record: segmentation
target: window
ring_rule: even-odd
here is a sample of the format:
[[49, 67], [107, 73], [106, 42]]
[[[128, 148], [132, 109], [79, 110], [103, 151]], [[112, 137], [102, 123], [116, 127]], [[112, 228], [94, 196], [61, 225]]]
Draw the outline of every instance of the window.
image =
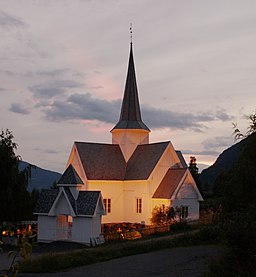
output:
[[138, 213], [142, 213], [142, 198], [137, 198], [136, 201], [136, 212]]
[[187, 218], [188, 216], [188, 206], [181, 206], [181, 218]]
[[107, 213], [111, 213], [111, 199], [103, 199], [103, 202], [105, 209]]

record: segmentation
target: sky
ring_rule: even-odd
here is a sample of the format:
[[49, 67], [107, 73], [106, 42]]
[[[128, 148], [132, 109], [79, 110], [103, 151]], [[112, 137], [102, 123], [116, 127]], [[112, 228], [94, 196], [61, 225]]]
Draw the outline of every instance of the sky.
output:
[[126, 76], [130, 43], [130, 22], [133, 30], [132, 40], [138, 88], [143, 122], [151, 129], [150, 142], [171, 141], [176, 150], [181, 150], [188, 163], [190, 156], [196, 156], [198, 163], [212, 164], [221, 152], [235, 143], [233, 134], [232, 123], [237, 123], [240, 129], [245, 132], [248, 125], [248, 115], [256, 111], [256, 0], [250, 0], [122, 0], [0, 0], [0, 130], [10, 129], [18, 146], [17, 153], [23, 160], [44, 168], [63, 173], [74, 141], [81, 141], [111, 143], [111, 130], [118, 121], [120, 112]]

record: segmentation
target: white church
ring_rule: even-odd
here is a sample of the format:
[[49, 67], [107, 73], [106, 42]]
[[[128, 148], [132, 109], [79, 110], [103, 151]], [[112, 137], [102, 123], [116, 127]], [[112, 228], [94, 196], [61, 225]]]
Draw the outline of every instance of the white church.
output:
[[66, 169], [58, 183], [58, 189], [42, 192], [35, 212], [38, 216], [38, 241], [52, 241], [60, 239], [88, 243], [91, 239], [99, 236], [101, 223], [141, 223], [147, 225], [151, 225], [152, 212], [155, 207], [163, 205], [167, 206], [180, 207], [183, 215], [189, 220], [199, 220], [199, 204], [203, 199], [180, 151], [176, 151], [170, 141], [151, 143], [149, 139], [150, 130], [144, 123], [141, 116], [133, 55], [133, 46], [131, 41], [127, 77], [119, 120], [112, 130], [112, 144], [84, 142], [74, 142], [67, 164]]

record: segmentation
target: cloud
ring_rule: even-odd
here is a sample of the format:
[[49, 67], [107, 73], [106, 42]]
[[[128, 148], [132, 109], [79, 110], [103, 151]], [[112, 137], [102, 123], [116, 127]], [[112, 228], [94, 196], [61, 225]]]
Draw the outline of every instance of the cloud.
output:
[[174, 112], [167, 110], [157, 109], [153, 107], [144, 106], [143, 111], [143, 117], [145, 120], [145, 122], [149, 122], [151, 128], [160, 128], [183, 129], [190, 129], [199, 132], [208, 127], [203, 123], [211, 122], [217, 120], [225, 121], [233, 119], [233, 117], [228, 115], [223, 109], [221, 112], [221, 117], [219, 111], [214, 112], [216, 113], [211, 112], [198, 114], [186, 113], [178, 112]]
[[17, 113], [25, 115], [30, 113], [30, 111], [28, 107], [26, 107], [20, 103], [12, 103], [9, 109], [11, 111], [15, 113]]
[[51, 154], [57, 154], [61, 152], [61, 151], [54, 149], [47, 149], [35, 148], [32, 150], [37, 151], [42, 153]]
[[234, 143], [234, 139], [231, 135], [227, 137], [226, 136], [224, 137], [219, 136], [208, 139], [203, 141], [202, 144], [205, 149], [212, 149], [212, 150], [220, 148], [228, 147]]
[[182, 153], [188, 155], [202, 155], [202, 156], [204, 155], [209, 156], [207, 155], [212, 156], [212, 155], [214, 156], [219, 155], [219, 152], [218, 151], [210, 150], [195, 151], [193, 150], [181, 150]]
[[10, 15], [2, 11], [0, 11], [0, 27], [6, 28], [11, 27], [25, 27], [28, 25], [25, 23], [21, 20], [16, 17]]
[[41, 71], [37, 72], [37, 75], [41, 76], [54, 78], [57, 77], [69, 76], [76, 77], [74, 76], [82, 77], [85, 75], [81, 73], [80, 72], [71, 70], [66, 68], [62, 68], [60, 69], [56, 69], [45, 71]]
[[29, 89], [33, 94], [36, 99], [41, 98], [51, 98], [58, 95], [63, 94], [69, 89], [78, 88], [80, 88], [84, 86], [80, 83], [74, 81], [68, 80], [55, 80], [53, 81], [48, 82], [50, 83], [40, 84], [29, 87]]
[[200, 151], [196, 151], [187, 149], [183, 149], [182, 152], [183, 154], [190, 155], [200, 155], [205, 156], [203, 155], [210, 156], [218, 156], [220, 153], [220, 149], [222, 150], [228, 147], [233, 144], [234, 141], [232, 137], [224, 137], [218, 136], [206, 140], [202, 142], [203, 147], [204, 149]]
[[56, 121], [62, 121], [67, 119], [76, 120], [81, 120], [79, 119], [88, 120], [96, 120], [101, 121], [107, 123], [115, 123], [118, 117], [118, 111], [120, 107], [120, 100], [110, 101], [92, 98], [92, 96], [89, 92], [85, 94], [74, 94], [68, 97], [67, 101], [54, 101], [51, 108], [46, 110], [46, 115], [48, 119]]
[[[114, 125], [118, 120], [121, 107], [121, 100], [117, 100], [111, 101], [94, 98], [90, 93], [82, 94], [77, 93], [68, 97], [66, 101], [62, 100], [56, 100], [44, 110], [47, 118], [54, 121], [73, 120], [96, 120]], [[162, 128], [179, 129], [183, 129], [193, 130], [198, 132], [202, 132], [202, 130], [207, 128], [206, 123], [218, 120], [224, 121], [229, 120], [233, 117], [229, 116], [223, 109], [221, 112], [217, 111], [215, 113], [211, 112], [198, 114], [197, 115], [190, 113], [174, 112], [147, 106], [142, 106], [142, 112], [143, 120], [150, 128], [157, 129]]]

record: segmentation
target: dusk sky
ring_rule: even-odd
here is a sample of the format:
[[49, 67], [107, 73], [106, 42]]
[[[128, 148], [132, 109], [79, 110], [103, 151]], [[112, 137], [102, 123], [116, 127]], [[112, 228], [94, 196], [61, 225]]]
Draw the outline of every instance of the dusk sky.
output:
[[246, 116], [254, 112], [256, 107], [256, 0], [131, 0], [127, 1], [107, 0], [0, 0], [0, 130], [11, 129], [18, 146], [17, 154], [21, 155], [22, 159], [43, 168], [63, 172], [74, 141], [100, 142], [111, 143], [111, 130], [119, 118], [127, 69], [130, 41], [129, 26], [133, 23], [133, 46], [138, 88], [143, 121], [151, 129], [150, 142], [171, 141], [177, 151], [181, 149], [188, 163], [191, 155], [196, 156], [198, 163], [212, 164], [223, 150], [234, 144], [232, 122], [236, 122], [242, 131], [246, 131], [248, 124]]

